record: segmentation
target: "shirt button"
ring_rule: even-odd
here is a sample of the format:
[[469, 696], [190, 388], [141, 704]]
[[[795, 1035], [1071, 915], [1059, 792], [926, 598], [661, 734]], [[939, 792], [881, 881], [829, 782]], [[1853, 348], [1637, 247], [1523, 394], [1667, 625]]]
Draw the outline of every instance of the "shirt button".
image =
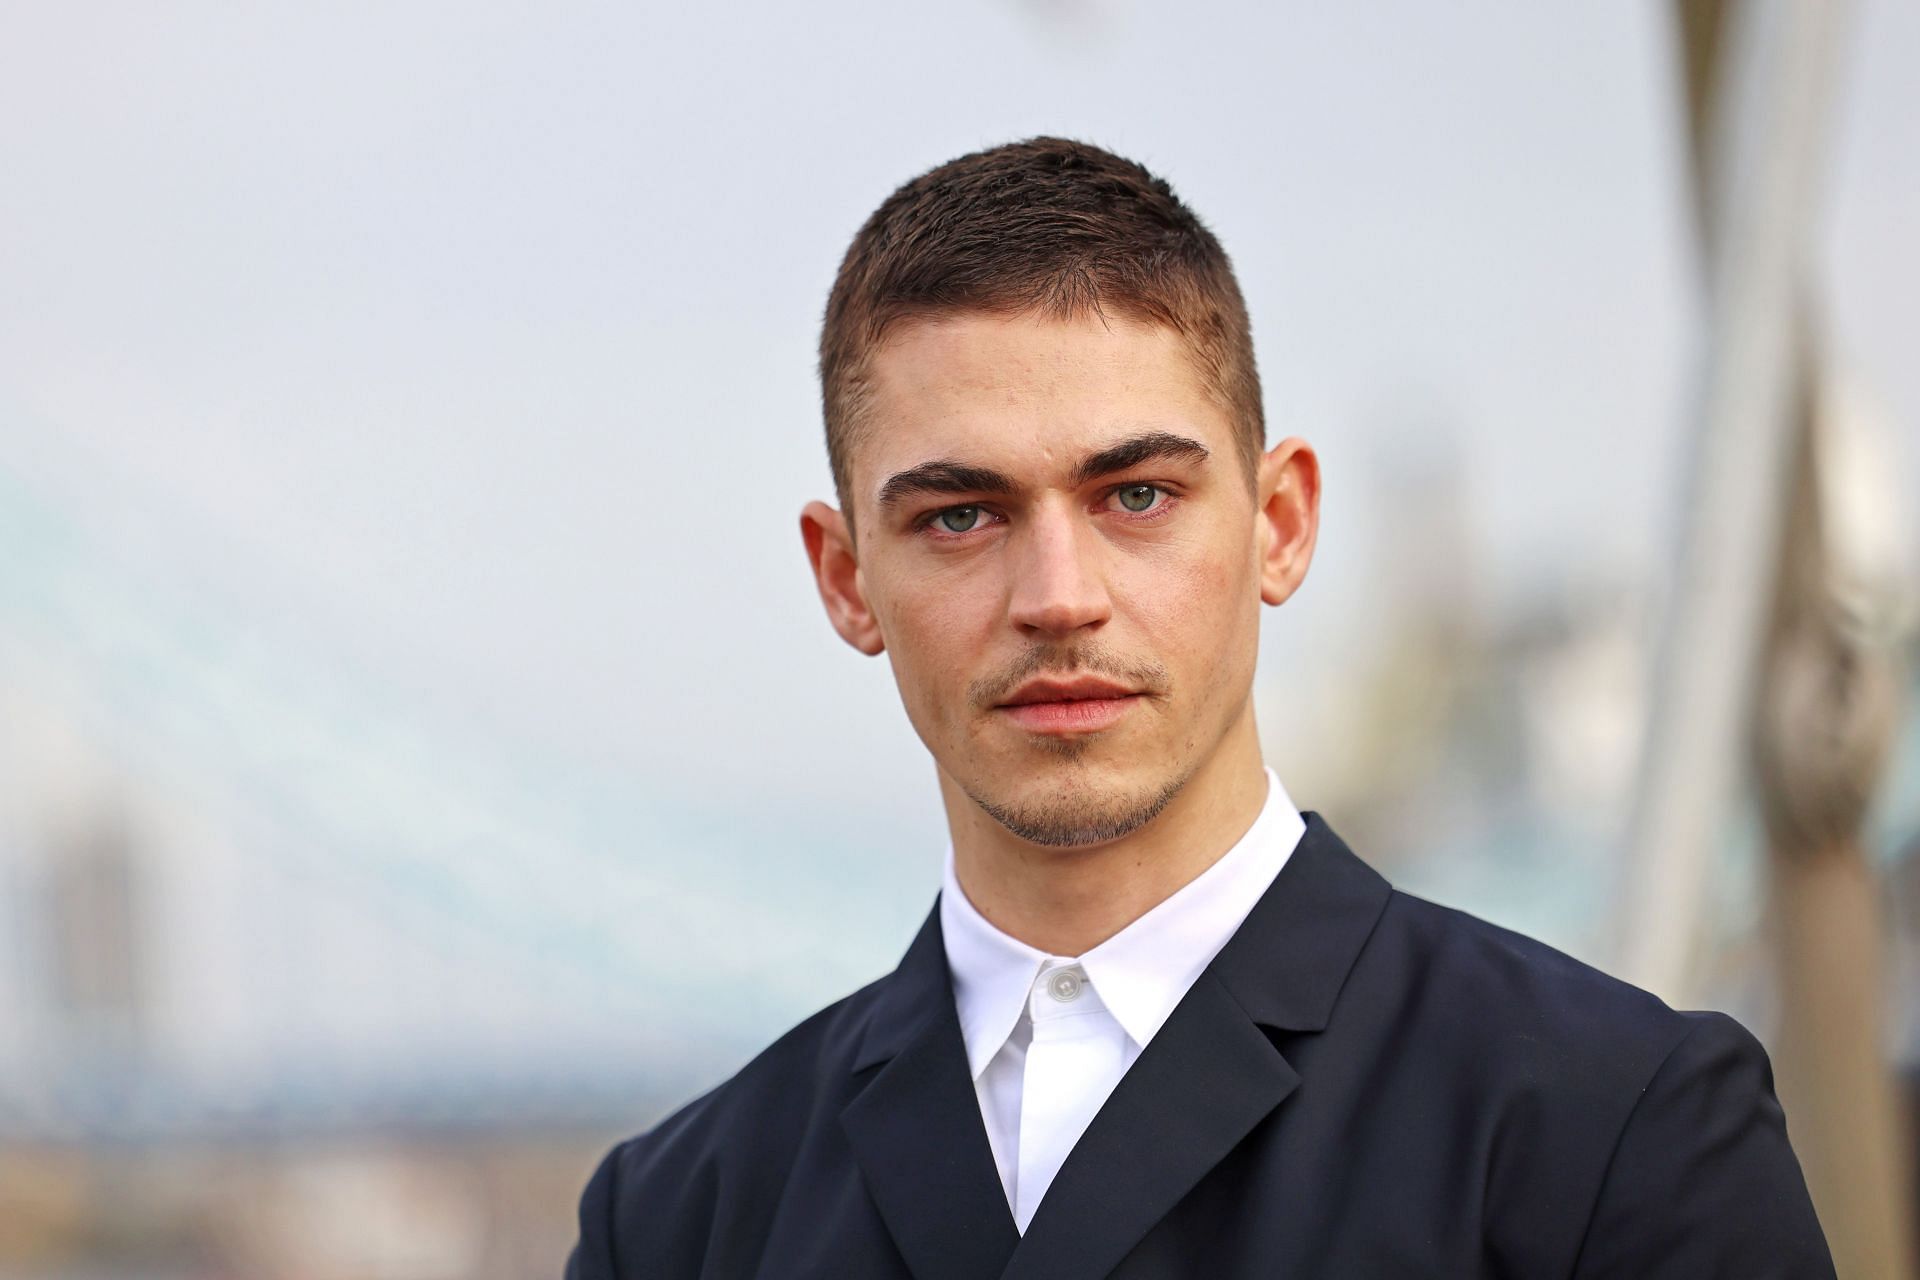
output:
[[1069, 1002], [1079, 998], [1085, 981], [1077, 969], [1061, 969], [1054, 972], [1047, 980], [1047, 990], [1056, 1001]]

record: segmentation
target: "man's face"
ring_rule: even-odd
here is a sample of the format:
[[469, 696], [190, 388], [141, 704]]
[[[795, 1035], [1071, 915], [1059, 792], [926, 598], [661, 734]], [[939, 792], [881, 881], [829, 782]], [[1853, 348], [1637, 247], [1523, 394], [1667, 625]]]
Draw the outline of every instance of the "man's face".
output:
[[891, 662], [909, 719], [949, 780], [1012, 832], [1043, 845], [1085, 845], [1116, 838], [1148, 821], [1209, 759], [1249, 710], [1262, 590], [1263, 521], [1228, 415], [1206, 392], [1173, 330], [1120, 318], [1071, 320], [961, 313], [906, 325], [874, 356], [868, 416], [852, 457], [858, 588]]

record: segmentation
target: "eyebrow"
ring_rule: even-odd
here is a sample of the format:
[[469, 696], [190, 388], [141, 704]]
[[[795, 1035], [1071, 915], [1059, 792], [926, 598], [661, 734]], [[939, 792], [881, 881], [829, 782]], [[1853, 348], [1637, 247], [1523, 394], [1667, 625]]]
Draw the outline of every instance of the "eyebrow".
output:
[[884, 483], [879, 491], [878, 502], [882, 508], [893, 506], [912, 496], [923, 494], [1012, 493], [1015, 487], [1011, 479], [1001, 472], [948, 459], [924, 463], [895, 474]]
[[1076, 488], [1098, 478], [1134, 468], [1149, 462], [1167, 460], [1203, 463], [1210, 457], [1210, 451], [1199, 441], [1167, 431], [1148, 431], [1127, 438], [1085, 458], [1074, 470], [1071, 483]]
[[[929, 494], [1011, 494], [1017, 489], [1013, 481], [1000, 471], [951, 459], [939, 459], [917, 465], [892, 476], [879, 488], [878, 503], [882, 508], [894, 506], [913, 496]], [[1101, 477], [1132, 469], [1151, 461], [1170, 460], [1205, 463], [1211, 452], [1199, 441], [1167, 431], [1148, 431], [1131, 436], [1086, 457], [1073, 470], [1070, 483], [1076, 488]]]

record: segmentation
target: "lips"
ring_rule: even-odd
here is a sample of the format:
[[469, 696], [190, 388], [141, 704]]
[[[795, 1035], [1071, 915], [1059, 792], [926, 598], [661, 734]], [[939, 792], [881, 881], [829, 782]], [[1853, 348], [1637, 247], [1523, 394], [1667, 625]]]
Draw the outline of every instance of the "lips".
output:
[[1053, 734], [1089, 733], [1105, 729], [1119, 722], [1144, 695], [1111, 680], [1089, 675], [1067, 679], [1045, 678], [1027, 681], [995, 709], [1029, 732]]
[[1037, 678], [1025, 682], [1003, 701], [1002, 706], [1022, 705], [1035, 703], [1109, 699], [1133, 696], [1136, 691], [1109, 679], [1089, 675], [1069, 678]]

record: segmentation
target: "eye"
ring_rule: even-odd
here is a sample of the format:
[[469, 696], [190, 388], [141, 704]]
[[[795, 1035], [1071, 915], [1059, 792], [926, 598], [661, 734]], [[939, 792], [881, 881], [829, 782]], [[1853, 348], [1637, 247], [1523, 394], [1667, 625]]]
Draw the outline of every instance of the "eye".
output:
[[1145, 512], [1154, 506], [1163, 493], [1157, 486], [1148, 484], [1136, 484], [1122, 487], [1115, 493], [1124, 508], [1132, 512], [1139, 513]]
[[977, 506], [961, 506], [942, 511], [936, 517], [936, 521], [944, 530], [954, 533], [963, 533], [969, 531], [979, 522], [980, 510]]

